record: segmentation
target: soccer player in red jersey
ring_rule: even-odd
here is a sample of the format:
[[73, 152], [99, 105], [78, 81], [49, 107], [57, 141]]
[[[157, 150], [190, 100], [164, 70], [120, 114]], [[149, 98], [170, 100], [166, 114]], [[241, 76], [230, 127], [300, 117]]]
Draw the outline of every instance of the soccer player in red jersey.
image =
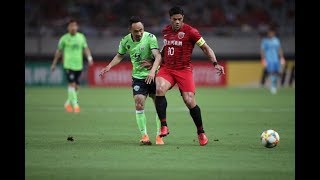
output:
[[[215, 54], [211, 48], [206, 43], [198, 31], [198, 30], [183, 22], [184, 12], [182, 8], [178, 7], [174, 7], [169, 10], [170, 20], [171, 24], [166, 26], [162, 31], [164, 42], [164, 46], [161, 52], [163, 57], [161, 65], [156, 77], [156, 107], [157, 113], [161, 122], [160, 136], [163, 137], [169, 134], [169, 130], [166, 121], [166, 115], [167, 101], [165, 97], [166, 92], [172, 88], [176, 83], [178, 86], [182, 97], [190, 112], [191, 117], [196, 125], [199, 143], [202, 146], [207, 145], [208, 139], [205, 134], [202, 121], [200, 108], [197, 104], [195, 98], [195, 83], [194, 83], [191, 59], [192, 52], [195, 44], [199, 46], [212, 62], [214, 67], [219, 75], [224, 74], [224, 67], [218, 64]], [[153, 66], [157, 66], [160, 64], [154, 63]]]

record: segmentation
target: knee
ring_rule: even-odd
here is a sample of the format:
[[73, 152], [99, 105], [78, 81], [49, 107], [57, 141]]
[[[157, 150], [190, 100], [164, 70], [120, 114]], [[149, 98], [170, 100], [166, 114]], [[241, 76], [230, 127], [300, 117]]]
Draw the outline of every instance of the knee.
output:
[[165, 87], [163, 86], [157, 86], [156, 89], [156, 95], [161, 96], [165, 95], [166, 91]]
[[76, 83], [69, 83], [69, 86], [72, 87], [77, 88], [77, 87]]
[[144, 105], [142, 103], [136, 102], [135, 105], [136, 110], [144, 110]]
[[195, 96], [186, 96], [183, 98], [184, 102], [189, 109], [193, 108], [196, 104], [194, 97]]
[[144, 110], [144, 101], [142, 97], [138, 98], [140, 97], [135, 97], [135, 106], [136, 110]]

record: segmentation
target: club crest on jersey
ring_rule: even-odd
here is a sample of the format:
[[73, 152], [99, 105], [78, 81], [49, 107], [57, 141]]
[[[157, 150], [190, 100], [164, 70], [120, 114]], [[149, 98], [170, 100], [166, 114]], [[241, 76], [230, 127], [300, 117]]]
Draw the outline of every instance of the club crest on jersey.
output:
[[181, 39], [184, 37], [185, 33], [183, 32], [179, 32], [178, 34], [178, 38]]
[[136, 91], [139, 91], [140, 87], [141, 86], [136, 85], [132, 88]]
[[144, 51], [145, 47], [143, 46], [141, 46], [140, 49], [140, 51]]

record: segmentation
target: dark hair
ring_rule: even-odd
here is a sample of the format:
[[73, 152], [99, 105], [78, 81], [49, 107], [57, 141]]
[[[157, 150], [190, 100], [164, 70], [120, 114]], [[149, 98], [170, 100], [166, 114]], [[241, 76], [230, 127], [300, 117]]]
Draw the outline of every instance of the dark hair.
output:
[[131, 27], [133, 23], [141, 22], [141, 19], [137, 16], [132, 16], [129, 20], [129, 27]]
[[268, 29], [268, 31], [271, 31], [276, 32], [277, 31], [277, 27], [275, 26], [270, 26]]
[[179, 14], [184, 15], [184, 12], [182, 8], [177, 6], [172, 7], [169, 11], [170, 18], [172, 15]]
[[69, 20], [67, 24], [68, 25], [72, 23], [77, 23], [78, 25], [78, 21], [77, 20], [72, 18], [72, 19]]

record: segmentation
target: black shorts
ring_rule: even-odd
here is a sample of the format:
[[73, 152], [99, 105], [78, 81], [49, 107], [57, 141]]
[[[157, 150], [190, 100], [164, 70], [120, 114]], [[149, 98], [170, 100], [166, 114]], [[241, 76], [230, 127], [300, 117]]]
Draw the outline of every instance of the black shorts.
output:
[[151, 94], [151, 95], [155, 95], [156, 91], [156, 86], [154, 80], [151, 84], [147, 84], [145, 81], [145, 79], [140, 79], [132, 78], [132, 85], [133, 91], [133, 95], [141, 94], [147, 96]]
[[68, 69], [65, 69], [66, 77], [69, 83], [74, 83], [74, 82], [78, 85], [80, 84], [79, 81], [80, 76], [82, 72], [80, 69], [80, 71], [76, 71]]

